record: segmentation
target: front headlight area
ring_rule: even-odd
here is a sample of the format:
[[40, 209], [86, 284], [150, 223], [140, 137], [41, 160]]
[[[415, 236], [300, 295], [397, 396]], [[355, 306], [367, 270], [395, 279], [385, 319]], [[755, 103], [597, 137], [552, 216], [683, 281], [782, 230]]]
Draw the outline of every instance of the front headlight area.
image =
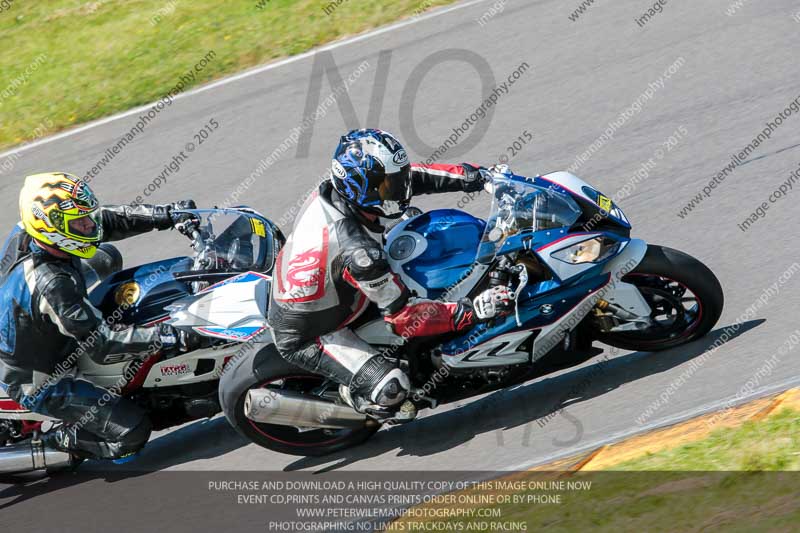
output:
[[600, 236], [580, 242], [551, 254], [553, 258], [569, 264], [598, 263], [617, 253], [620, 246], [620, 242], [606, 237]]

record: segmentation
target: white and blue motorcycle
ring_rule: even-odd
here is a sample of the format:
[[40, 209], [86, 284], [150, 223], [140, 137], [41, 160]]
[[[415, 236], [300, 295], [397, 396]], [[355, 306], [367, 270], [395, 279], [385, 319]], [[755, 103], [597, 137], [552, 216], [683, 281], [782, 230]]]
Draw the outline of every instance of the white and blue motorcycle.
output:
[[[593, 341], [628, 350], [655, 351], [681, 346], [710, 332], [723, 309], [723, 291], [715, 275], [703, 263], [685, 253], [630, 237], [631, 225], [617, 204], [574, 175], [560, 172], [529, 178], [506, 172], [491, 174], [488, 188], [494, 194], [491, 211], [486, 221], [452, 208], [423, 212], [409, 207], [402, 221], [385, 234], [385, 249], [393, 269], [419, 298], [448, 301], [474, 296], [494, 284], [512, 287], [515, 293], [515, 313], [490, 323], [478, 325], [469, 331], [442, 336], [406, 340], [391, 333], [377, 312], [366, 312], [353, 327], [359, 335], [407, 372], [415, 388], [409, 398], [422, 410], [517, 384], [532, 378], [584, 362], [603, 351], [593, 347]], [[327, 454], [365, 441], [379, 429], [381, 422], [354, 411], [340, 398], [337, 384], [293, 366], [281, 358], [272, 344], [226, 368], [220, 386], [220, 401], [228, 420], [244, 435], [261, 446], [284, 453], [309, 456]]]
[[[63, 372], [89, 381], [125, 397], [146, 411], [154, 428], [158, 431], [219, 414], [218, 385], [226, 363], [273, 341], [265, 322], [271, 272], [277, 255], [285, 241], [278, 227], [258, 212], [246, 207], [181, 211], [186, 220], [179, 225], [181, 232], [192, 241], [193, 256], [170, 258], [122, 270], [122, 257], [113, 245], [103, 244], [92, 259], [83, 263], [91, 303], [117, 326], [151, 326], [166, 321], [181, 330], [195, 333], [192, 349], [184, 353], [174, 353], [162, 350], [145, 359], [109, 358], [102, 364], [91, 359], [85, 351], [76, 349], [74, 365]], [[53, 471], [72, 466], [70, 455], [43, 447], [40, 436], [62, 422], [30, 411], [7, 396], [0, 386], [0, 474], [45, 470]]]

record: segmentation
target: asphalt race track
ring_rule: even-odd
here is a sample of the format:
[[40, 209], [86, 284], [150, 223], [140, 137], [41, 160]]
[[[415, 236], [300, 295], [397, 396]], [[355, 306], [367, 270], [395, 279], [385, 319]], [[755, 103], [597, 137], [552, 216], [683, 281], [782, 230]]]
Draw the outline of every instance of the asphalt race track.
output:
[[[726, 291], [725, 312], [713, 335], [687, 346], [658, 354], [615, 352], [607, 363], [595, 361], [522, 386], [431, 413], [412, 425], [385, 429], [363, 447], [317, 460], [275, 454], [242, 440], [220, 417], [156, 435], [132, 468], [147, 470], [518, 470], [737, 401], [800, 384], [800, 349], [778, 353], [800, 326], [796, 306], [800, 300], [800, 258], [796, 241], [800, 182], [774, 203], [767, 199], [800, 165], [800, 112], [792, 112], [751, 155], [682, 218], [677, 213], [798, 97], [796, 1], [748, 2], [728, 17], [729, 0], [668, 4], [642, 27], [636, 21], [652, 3], [632, 0], [593, 4], [574, 22], [568, 17], [581, 2], [501, 0], [502, 12], [484, 18], [493, 1], [469, 2], [395, 28], [220, 84], [176, 99], [91, 181], [103, 203], [133, 202], [182, 150], [186, 159], [146, 201], [165, 202], [191, 197], [206, 206], [224, 203], [274, 150], [281, 152], [234, 203], [248, 203], [288, 229], [294, 207], [325, 171], [339, 136], [350, 127], [372, 125], [398, 133], [416, 159], [424, 160], [475, 112], [485, 98], [523, 64], [528, 65], [487, 114], [468, 129], [440, 161], [494, 163], [506, 155], [515, 172], [532, 175], [567, 168], [608, 129], [613, 133], [575, 172], [611, 197], [625, 193], [620, 202], [640, 238], [682, 250], [703, 260], [718, 276]], [[14, 169], [1, 177], [2, 228], [16, 223], [16, 200], [23, 175], [58, 169], [84, 176], [112, 145], [136, 124], [138, 112], [13, 153]], [[188, 252], [188, 243], [174, 231], [124, 242], [127, 265]], [[314, 61], [331, 67], [348, 85], [348, 93], [324, 104], [335, 88], [327, 76], [311, 77]], [[279, 149], [306, 115], [320, 105], [319, 118], [285, 151]], [[420, 200], [420, 207], [456, 207], [462, 195], [454, 194]], [[704, 356], [706, 349], [742, 316], [745, 320], [719, 349]], [[738, 227], [762, 202], [770, 203], [765, 215], [744, 232]], [[214, 118], [220, 126], [200, 145], [194, 136]], [[527, 130], [534, 137], [513, 156], [507, 148]], [[307, 104], [308, 95], [321, 81], [320, 97]]]

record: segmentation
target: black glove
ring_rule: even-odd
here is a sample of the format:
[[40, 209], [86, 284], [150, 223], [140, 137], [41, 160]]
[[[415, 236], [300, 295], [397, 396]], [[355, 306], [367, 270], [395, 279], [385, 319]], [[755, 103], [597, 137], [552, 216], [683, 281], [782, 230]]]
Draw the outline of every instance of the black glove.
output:
[[188, 352], [196, 350], [202, 347], [205, 337], [193, 331], [178, 330], [179, 336], [179, 344], [181, 352]]
[[173, 227], [181, 223], [194, 218], [193, 216], [185, 213], [180, 213], [177, 211], [190, 210], [194, 210], [198, 208], [194, 200], [184, 200], [167, 205], [168, 214], [173, 223]]
[[180, 336], [178, 330], [172, 326], [167, 324], [162, 323], [158, 325], [159, 331], [159, 339], [162, 345], [163, 349], [168, 351], [178, 347], [180, 342], [179, 338]]
[[194, 200], [184, 200], [168, 204], [167, 205], [168, 210], [171, 214], [175, 211], [188, 210], [194, 210], [198, 208]]
[[164, 349], [184, 353], [198, 349], [202, 343], [203, 336], [193, 332], [188, 332], [184, 330], [180, 330], [170, 325], [161, 323], [159, 327], [159, 333], [161, 342]]
[[175, 210], [193, 210], [197, 209], [196, 201], [190, 199], [186, 200], [180, 201], [170, 204], [170, 207]]
[[486, 168], [477, 166], [467, 163], [461, 163], [465, 171], [464, 188], [464, 192], [474, 192], [482, 189], [486, 180], [484, 174], [487, 170]]

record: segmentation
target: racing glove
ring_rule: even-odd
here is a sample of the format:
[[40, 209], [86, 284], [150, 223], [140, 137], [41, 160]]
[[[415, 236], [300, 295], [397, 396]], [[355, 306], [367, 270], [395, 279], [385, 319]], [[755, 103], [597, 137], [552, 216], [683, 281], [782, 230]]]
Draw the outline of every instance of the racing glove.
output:
[[167, 215], [173, 223], [173, 227], [187, 220], [191, 220], [192, 216], [187, 214], [175, 213], [177, 211], [198, 209], [195, 201], [190, 199], [190, 200], [179, 201], [167, 205]]
[[191, 199], [185, 200], [172, 203], [173, 204], [168, 204], [169, 208], [173, 210], [193, 210], [198, 208], [195, 201]]
[[493, 166], [488, 169], [488, 171], [494, 174], [508, 174], [512, 173], [510, 167], [506, 164], [501, 163]]
[[200, 347], [202, 336], [184, 331], [167, 324], [160, 324], [159, 329], [159, 337], [163, 348], [169, 351], [184, 353], [195, 350]]
[[467, 163], [462, 163], [465, 172], [464, 185], [464, 192], [474, 192], [483, 189], [484, 185], [487, 180], [485, 173], [487, 169], [483, 167]]
[[162, 345], [167, 350], [175, 349], [179, 344], [179, 331], [171, 325], [165, 324], [159, 324], [159, 339]]
[[484, 291], [475, 298], [472, 302], [475, 316], [479, 322], [485, 322], [495, 318], [505, 316], [513, 312], [513, 304], [514, 296], [511, 290], [506, 286], [497, 286]]

